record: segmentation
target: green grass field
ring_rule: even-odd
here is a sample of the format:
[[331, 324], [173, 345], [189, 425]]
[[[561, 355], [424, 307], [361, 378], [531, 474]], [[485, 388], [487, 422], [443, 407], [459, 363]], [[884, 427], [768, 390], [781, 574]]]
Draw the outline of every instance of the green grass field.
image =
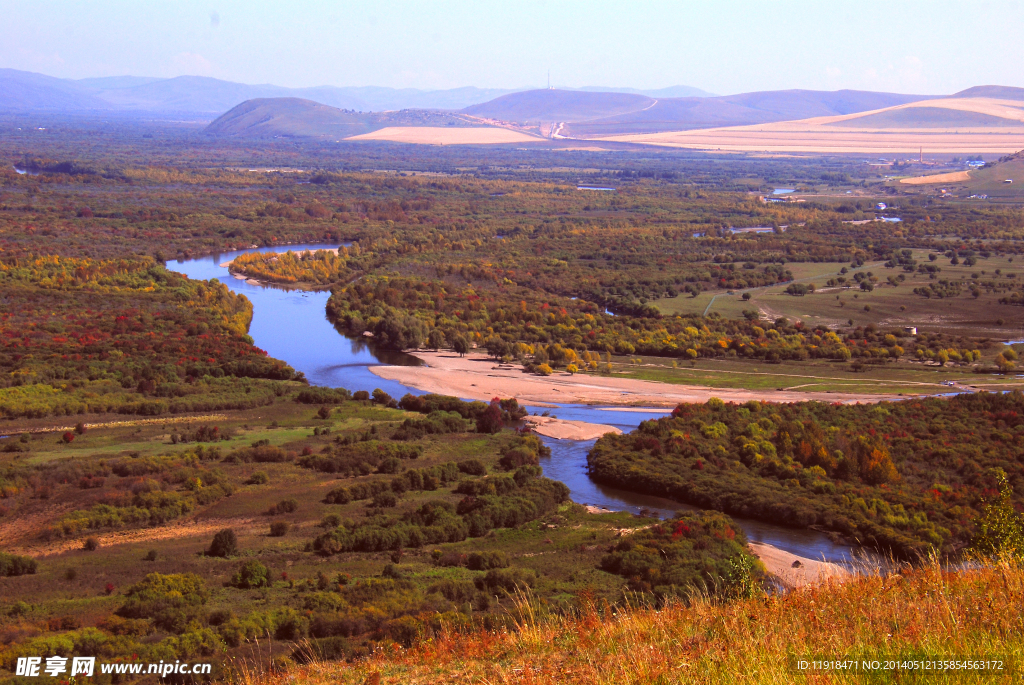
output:
[[949, 367], [940, 368], [909, 361], [864, 366], [855, 372], [850, 364], [816, 360], [771, 364], [741, 359], [702, 359], [694, 363], [655, 357], [640, 357], [641, 363], [633, 363], [627, 358], [613, 358], [613, 373], [624, 377], [684, 385], [700, 385], [714, 388], [803, 390], [809, 392], [830, 392], [907, 395], [930, 395], [950, 392], [951, 388], [943, 385], [943, 381], [955, 381], [959, 387], [988, 391], [1024, 388], [1024, 380], [1017, 377], [975, 374], [971, 366]]
[[[798, 283], [814, 284], [818, 290], [808, 295], [796, 296], [784, 293], [789, 283], [729, 293], [717, 291], [702, 292], [696, 299], [687, 294], [659, 300], [654, 303], [664, 314], [688, 314], [717, 313], [726, 318], [739, 318], [747, 310], [755, 310], [768, 319], [783, 317], [810, 325], [824, 325], [830, 327], [864, 326], [871, 324], [881, 327], [916, 327], [919, 332], [934, 332], [990, 338], [1000, 340], [1024, 338], [1024, 309], [997, 302], [1005, 295], [982, 286], [979, 298], [973, 297], [969, 285], [964, 285], [957, 296], [930, 299], [913, 293], [914, 288], [937, 285], [940, 280], [969, 283], [996, 282], [997, 290], [1017, 283], [1024, 274], [1024, 264], [1004, 255], [979, 258], [974, 266], [950, 265], [950, 259], [940, 254], [936, 261], [929, 261], [927, 251], [915, 250], [913, 256], [919, 263], [937, 265], [941, 270], [934, 279], [923, 273], [905, 273], [899, 268], [885, 268], [882, 262], [873, 262], [856, 269], [845, 263], [792, 263], [786, 265]], [[857, 289], [852, 277], [859, 272], [870, 273], [878, 280], [872, 293]], [[848, 278], [847, 287], [826, 287], [826, 281], [842, 276]], [[887, 278], [902, 275], [907, 278], [897, 286], [889, 285]], [[751, 293], [748, 302], [742, 299], [743, 293]], [[849, 269], [846, 274], [839, 273], [843, 267]]]

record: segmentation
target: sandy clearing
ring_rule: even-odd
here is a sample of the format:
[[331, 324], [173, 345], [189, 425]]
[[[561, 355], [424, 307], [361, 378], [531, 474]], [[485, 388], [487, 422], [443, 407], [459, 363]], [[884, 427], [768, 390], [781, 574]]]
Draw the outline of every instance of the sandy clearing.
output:
[[969, 181], [970, 177], [968, 170], [955, 172], [901, 179], [899, 183], [910, 185], [920, 185], [942, 183], [949, 183]]
[[750, 542], [748, 546], [751, 552], [761, 560], [768, 572], [775, 576], [788, 588], [798, 588], [832, 579], [841, 581], [851, 576], [850, 572], [838, 565], [799, 556], [764, 543]]
[[413, 355], [425, 362], [427, 366], [375, 366], [370, 369], [375, 375], [429, 392], [486, 401], [496, 397], [514, 397], [524, 404], [555, 403], [671, 407], [683, 402], [702, 403], [713, 397], [739, 403], [751, 400], [786, 402], [813, 400], [832, 402], [879, 402], [896, 396], [810, 392], [715, 388], [693, 385], [680, 385], [615, 377], [560, 373], [547, 377], [525, 374], [519, 365], [499, 365], [482, 354], [471, 354], [463, 358], [449, 351], [417, 351]]
[[529, 416], [523, 420], [531, 426], [533, 430], [541, 435], [557, 439], [580, 440], [590, 440], [598, 438], [608, 433], [621, 434], [621, 430], [613, 426], [601, 424], [594, 424], [580, 421], [559, 419], [551, 417]]
[[[199, 520], [191, 519], [156, 527], [113, 531], [98, 533], [89, 536], [97, 539], [101, 547], [175, 538], [205, 536], [226, 528], [232, 528], [238, 534], [252, 534], [258, 529], [262, 530], [266, 524], [254, 518], [221, 518]], [[82, 548], [83, 541], [79, 538], [23, 544], [16, 547], [9, 547], [5, 551], [37, 557], [53, 555]]]
[[517, 131], [495, 127], [387, 127], [372, 132], [350, 137], [344, 140], [374, 140], [407, 143], [437, 145], [484, 144], [493, 144], [531, 142], [537, 142], [544, 139]]

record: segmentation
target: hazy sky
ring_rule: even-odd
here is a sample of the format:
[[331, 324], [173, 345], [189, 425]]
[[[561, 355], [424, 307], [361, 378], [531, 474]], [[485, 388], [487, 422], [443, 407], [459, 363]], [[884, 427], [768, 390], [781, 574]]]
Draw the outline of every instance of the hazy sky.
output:
[[554, 85], [653, 88], [685, 84], [721, 94], [783, 88], [834, 89], [847, 88], [918, 93], [949, 93], [979, 84], [1024, 85], [1024, 2], [814, 0], [810, 1], [622, 1], [488, 0], [419, 2], [290, 0], [279, 2], [212, 0], [92, 0], [86, 1], [0, 0], [0, 66], [72, 78], [119, 75], [166, 76], [196, 74], [249, 83], [272, 83], [285, 86], [372, 85], [434, 89], [467, 86], [511, 88], [544, 84], [550, 68]]

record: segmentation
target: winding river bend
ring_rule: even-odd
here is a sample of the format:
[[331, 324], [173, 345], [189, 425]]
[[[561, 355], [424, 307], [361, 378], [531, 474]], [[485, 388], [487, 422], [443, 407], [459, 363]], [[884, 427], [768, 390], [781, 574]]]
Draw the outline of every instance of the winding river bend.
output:
[[[345, 337], [326, 319], [325, 306], [330, 293], [283, 288], [234, 278], [223, 264], [244, 253], [333, 248], [340, 246], [320, 244], [252, 249], [218, 254], [185, 261], [167, 261], [167, 267], [192, 279], [221, 281], [233, 291], [249, 297], [254, 309], [249, 333], [256, 345], [304, 374], [311, 384], [355, 390], [380, 388], [397, 398], [407, 393], [424, 394], [420, 390], [378, 377], [369, 368], [380, 365], [421, 365], [420, 360], [406, 354], [376, 348], [366, 340]], [[542, 438], [552, 451], [551, 457], [541, 460], [545, 475], [568, 485], [574, 502], [620, 511], [647, 512], [666, 517], [679, 509], [695, 509], [664, 498], [634, 493], [597, 484], [586, 474], [586, 456], [594, 441], [576, 441]], [[832, 542], [826, 535], [816, 531], [793, 529], [752, 520], [736, 519], [751, 541], [763, 542], [800, 556], [837, 563], [853, 563], [855, 549]], [[620, 408], [565, 405], [556, 408], [530, 409], [534, 411], [548, 411], [559, 418], [613, 425], [628, 433], [643, 420], [665, 416], [668, 410], [625, 411]]]

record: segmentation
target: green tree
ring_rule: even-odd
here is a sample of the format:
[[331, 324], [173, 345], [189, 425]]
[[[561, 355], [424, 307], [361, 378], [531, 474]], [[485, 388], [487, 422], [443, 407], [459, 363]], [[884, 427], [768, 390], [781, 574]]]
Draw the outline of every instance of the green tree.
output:
[[437, 328], [432, 328], [428, 336], [428, 343], [429, 347], [438, 350], [446, 347], [446, 340], [443, 331]]
[[1013, 490], [1003, 469], [995, 468], [991, 472], [996, 481], [999, 492], [998, 498], [991, 502], [986, 502], [977, 526], [977, 533], [973, 547], [975, 551], [984, 556], [1010, 555], [1018, 559], [1024, 558], [1024, 516], [1017, 512], [1012, 503]]
[[224, 529], [216, 533], [209, 548], [206, 553], [208, 556], [221, 557], [227, 557], [236, 555], [238, 550], [236, 535], [232, 529]]
[[461, 335], [456, 335], [452, 342], [452, 348], [461, 356], [463, 356], [470, 351], [470, 345], [467, 339]]
[[229, 583], [232, 586], [241, 589], [246, 589], [266, 587], [270, 584], [270, 569], [257, 560], [253, 559], [245, 562], [232, 577]]

